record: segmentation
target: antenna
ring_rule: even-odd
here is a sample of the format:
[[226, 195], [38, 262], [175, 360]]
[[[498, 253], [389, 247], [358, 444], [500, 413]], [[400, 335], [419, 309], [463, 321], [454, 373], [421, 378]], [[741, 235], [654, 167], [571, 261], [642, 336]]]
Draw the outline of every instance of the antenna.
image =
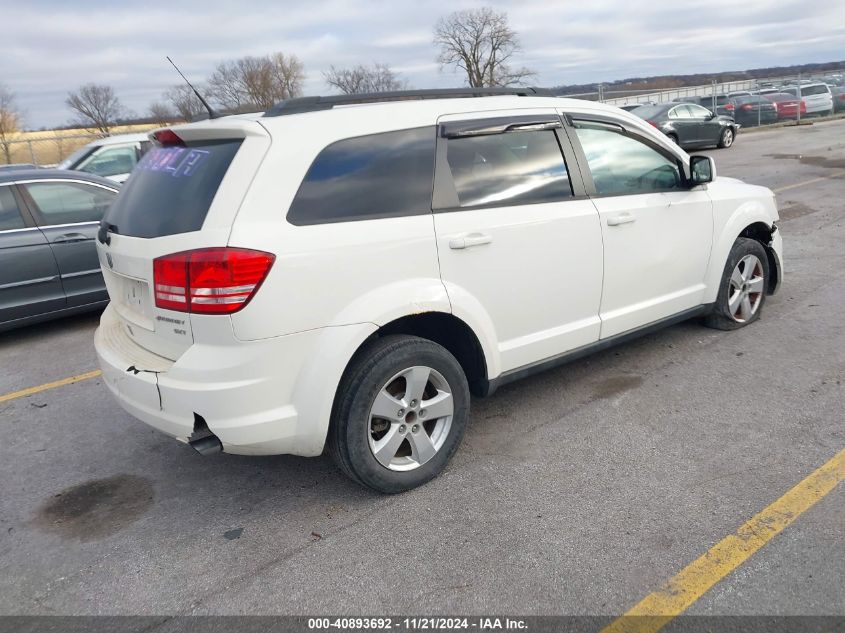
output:
[[166, 58], [185, 82], [192, 90], [207, 111], [210, 119], [218, 118], [218, 115], [213, 110], [208, 103], [193, 85], [188, 80], [185, 76], [168, 55]]

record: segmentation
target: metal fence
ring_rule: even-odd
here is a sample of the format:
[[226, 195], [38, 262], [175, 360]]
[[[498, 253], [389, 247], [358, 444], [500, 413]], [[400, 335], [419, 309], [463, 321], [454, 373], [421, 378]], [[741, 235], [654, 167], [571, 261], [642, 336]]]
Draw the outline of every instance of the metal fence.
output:
[[[0, 139], [0, 165], [9, 164], [31, 164], [40, 167], [51, 167], [57, 165], [74, 152], [90, 142], [104, 137], [105, 135], [93, 132], [82, 132], [78, 130], [72, 130], [66, 131], [57, 130], [42, 132], [23, 132], [12, 135], [5, 140]], [[130, 129], [119, 128], [113, 133], [120, 134], [131, 132], [146, 132], [154, 129], [159, 126], [134, 126]]]
[[[721, 114], [725, 113], [721, 107], [724, 98], [738, 93], [757, 94], [762, 90], [770, 90], [778, 88], [792, 88], [809, 83], [826, 83], [834, 90], [845, 85], [845, 69], [820, 74], [798, 75], [720, 82], [714, 81], [708, 84], [671, 88], [659, 90], [621, 89], [615, 85], [596, 84], [596, 91], [560, 96], [596, 100], [621, 107], [642, 104], [660, 104], [679, 101], [690, 101], [704, 106]], [[799, 121], [803, 115], [799, 107], [794, 118]], [[845, 103], [839, 100], [839, 107], [837, 111], [841, 112]], [[837, 100], [834, 94], [834, 110], [837, 106]], [[759, 120], [755, 123], [752, 119], [751, 124], [759, 124], [763, 122]]]

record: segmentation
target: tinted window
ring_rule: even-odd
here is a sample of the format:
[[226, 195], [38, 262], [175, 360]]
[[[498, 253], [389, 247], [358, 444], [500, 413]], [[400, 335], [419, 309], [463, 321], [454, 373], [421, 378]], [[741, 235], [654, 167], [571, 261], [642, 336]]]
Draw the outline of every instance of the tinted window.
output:
[[635, 194], [678, 189], [682, 181], [678, 164], [644, 143], [634, 138], [627, 136], [617, 128], [598, 124], [578, 122], [576, 126], [576, 132], [586, 156], [597, 192], [602, 195], [625, 194]]
[[801, 92], [803, 97], [804, 96], [823, 94], [826, 94], [830, 92], [828, 86], [824, 85], [813, 85], [815, 86], [802, 87]]
[[447, 158], [460, 208], [484, 205], [527, 204], [547, 202], [573, 196], [567, 170], [554, 130], [537, 131], [520, 131], [471, 137], [451, 138], [447, 140]]
[[137, 149], [133, 146], [124, 146], [105, 149], [97, 153], [79, 165], [78, 170], [106, 177], [121, 174], [125, 174], [131, 172], [137, 161]]
[[146, 153], [133, 172], [132, 176], [121, 189], [120, 194], [106, 216], [108, 222], [117, 227], [114, 231], [123, 235], [146, 238], [196, 231], [201, 228], [221, 182], [241, 144], [242, 140], [188, 142], [186, 146], [155, 147]]
[[35, 203], [38, 223], [42, 225], [52, 225], [99, 221], [115, 198], [116, 192], [97, 186], [73, 182], [40, 182], [23, 185]]
[[15, 198], [9, 186], [0, 186], [0, 231], [5, 230], [24, 228], [24, 223], [17, 206]]
[[669, 118], [691, 118], [692, 116], [689, 106], [685, 105], [675, 106], [669, 113]]
[[436, 136], [434, 126], [343, 139], [328, 146], [319, 154], [310, 167], [287, 214], [287, 219], [294, 224], [301, 225], [414, 215], [430, 213]]

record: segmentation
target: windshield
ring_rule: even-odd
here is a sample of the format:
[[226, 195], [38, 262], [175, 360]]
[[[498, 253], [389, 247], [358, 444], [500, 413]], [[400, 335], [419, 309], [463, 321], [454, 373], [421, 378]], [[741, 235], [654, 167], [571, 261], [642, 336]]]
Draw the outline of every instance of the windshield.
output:
[[87, 145], [77, 150], [57, 165], [57, 168], [62, 169], [74, 169], [76, 165], [89, 156], [98, 149], [98, 146], [89, 146]]

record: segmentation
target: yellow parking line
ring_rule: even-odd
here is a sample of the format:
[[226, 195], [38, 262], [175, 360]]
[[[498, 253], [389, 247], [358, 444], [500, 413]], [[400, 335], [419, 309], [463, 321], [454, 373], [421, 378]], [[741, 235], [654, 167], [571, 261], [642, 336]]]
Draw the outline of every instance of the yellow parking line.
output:
[[831, 491], [845, 479], [845, 449], [803, 480], [780, 498], [745, 523], [733, 534], [726, 537], [699, 558], [691, 563], [656, 591], [650, 594], [619, 618], [603, 629], [601, 633], [655, 633], [694, 603], [719, 581], [742, 564], [753, 554]]
[[819, 177], [806, 181], [778, 188], [771, 190], [775, 193], [779, 193], [812, 184], [822, 181], [839, 177], [840, 176], [845, 175], [845, 171], [840, 172], [825, 176]]
[[103, 373], [99, 370], [94, 370], [85, 373], [44, 384], [1, 395], [0, 396], [0, 403], [12, 400], [66, 385], [97, 377]]

